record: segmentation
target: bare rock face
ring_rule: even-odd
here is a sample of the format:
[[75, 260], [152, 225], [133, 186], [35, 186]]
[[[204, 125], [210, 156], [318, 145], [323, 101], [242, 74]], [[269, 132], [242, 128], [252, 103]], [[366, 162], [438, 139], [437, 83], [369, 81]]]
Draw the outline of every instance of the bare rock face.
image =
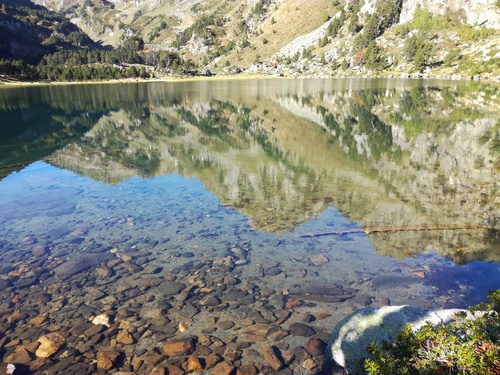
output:
[[484, 0], [455, 0], [451, 1], [447, 0], [407, 0], [403, 1], [400, 19], [400, 23], [405, 23], [411, 21], [416, 8], [420, 7], [428, 9], [434, 15], [453, 15], [461, 20], [461, 21], [473, 26], [483, 25], [489, 28], [500, 29], [500, 9], [496, 6], [494, 1]]

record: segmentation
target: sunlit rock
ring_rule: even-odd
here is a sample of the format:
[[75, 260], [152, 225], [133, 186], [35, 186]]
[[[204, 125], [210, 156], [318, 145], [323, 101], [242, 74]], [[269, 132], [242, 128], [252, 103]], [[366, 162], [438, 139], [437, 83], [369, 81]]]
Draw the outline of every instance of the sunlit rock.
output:
[[430, 310], [413, 306], [385, 306], [376, 308], [372, 307], [364, 308], [348, 316], [338, 323], [331, 336], [328, 347], [328, 352], [336, 362], [347, 370], [349, 374], [363, 374], [363, 361], [367, 356], [367, 348], [370, 343], [380, 344], [384, 341], [391, 342], [397, 338], [398, 332], [409, 323], [415, 332], [429, 322], [434, 325], [447, 324], [456, 320], [456, 314], [460, 312], [467, 312], [467, 319], [475, 316], [467, 310], [457, 309]]

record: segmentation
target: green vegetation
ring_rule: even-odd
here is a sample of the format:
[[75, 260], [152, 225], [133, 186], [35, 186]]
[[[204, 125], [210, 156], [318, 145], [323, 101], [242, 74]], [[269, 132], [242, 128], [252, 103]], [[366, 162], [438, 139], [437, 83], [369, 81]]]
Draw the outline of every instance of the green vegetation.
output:
[[266, 2], [263, 0], [259, 0], [254, 7], [252, 11], [253, 14], [256, 15], [260, 15], [264, 13]]
[[391, 0], [385, 1], [378, 2], [374, 11], [368, 19], [363, 29], [363, 33], [358, 35], [356, 38], [356, 48], [365, 48], [374, 40], [379, 36], [387, 29], [397, 22], [398, 22], [401, 11], [402, 4], [402, 0]]
[[[110, 50], [103, 50], [87, 49], [66, 51], [45, 55], [38, 65], [31, 65], [19, 60], [0, 60], [0, 74], [8, 75], [26, 81], [76, 81], [103, 80], [127, 78], [150, 78], [150, 70], [159, 69], [168, 70], [173, 73], [186, 73], [192, 71], [195, 67], [192, 62], [183, 60], [176, 52], [164, 51], [146, 54], [143, 49], [144, 44], [141, 38], [133, 37], [124, 41], [121, 47]], [[235, 47], [230, 45], [229, 49]]]
[[431, 56], [433, 51], [433, 47], [432, 43], [428, 40], [427, 35], [422, 32], [415, 33], [405, 39], [404, 52], [406, 57], [408, 61], [414, 62], [415, 69], [420, 71], [429, 64]]
[[[151, 73], [157, 76], [168, 74], [197, 74], [197, 70], [209, 70], [215, 74], [230, 72], [225, 66], [245, 68], [254, 62], [293, 74], [302, 74], [307, 71], [320, 73], [361, 76], [384, 72], [388, 74], [419, 72], [440, 75], [462, 74], [484, 78], [498, 76], [500, 72], [499, 46], [495, 41], [498, 31], [481, 27], [473, 27], [465, 24], [463, 12], [454, 8], [446, 16], [432, 15], [426, 8], [416, 8], [412, 21], [395, 27], [401, 12], [402, 0], [375, 1], [372, 14], [361, 11], [365, 0], [327, 1], [322, 9], [311, 8], [307, 5], [301, 6], [277, 3], [273, 5], [270, 0], [258, 0], [230, 5], [227, 1], [190, 6], [191, 17], [183, 18], [181, 9], [168, 16], [168, 10], [178, 7], [168, 2], [159, 6], [166, 12], [151, 12], [141, 4], [136, 3], [126, 18], [116, 16], [125, 10], [118, 5], [113, 20], [105, 7], [87, 0], [75, 8], [63, 8], [60, 16], [35, 5], [14, 7], [13, 0], [8, 0], [0, 10], [0, 29], [8, 31], [0, 45], [0, 73], [20, 80], [97, 80], [112, 77], [141, 77]], [[317, 30], [322, 21], [328, 24], [325, 34], [312, 45], [306, 45], [283, 57], [276, 57], [282, 46], [293, 41], [300, 33], [294, 30], [293, 35], [282, 31], [292, 26], [284, 15], [289, 12], [294, 24], [298, 18], [305, 31]], [[116, 47], [105, 47], [96, 42], [90, 45], [86, 34], [66, 20], [88, 6], [94, 10], [81, 15], [81, 23], [87, 25], [94, 38]], [[1, 25], [12, 25], [12, 13], [22, 22], [19, 31], [11, 32]], [[10, 48], [10, 39], [23, 44], [30, 48]], [[35, 34], [39, 46], [35, 49], [28, 40]], [[320, 61], [320, 65], [309, 65], [309, 59]], [[33, 33], [30, 26], [45, 26]], [[15, 56], [20, 51], [30, 56]], [[475, 48], [485, 40], [484, 48]], [[240, 13], [237, 18], [233, 13], [236, 8]], [[283, 63], [283, 67], [276, 64], [273, 59]], [[129, 21], [136, 17], [135, 24]], [[136, 37], [125, 39], [125, 35]]]
[[446, 16], [433, 16], [427, 9], [420, 7], [416, 7], [412, 21], [406, 23], [399, 26], [398, 34], [402, 35], [406, 35], [413, 30], [418, 30], [424, 34], [437, 32], [447, 30], [456, 30], [463, 41], [477, 41], [485, 38], [495, 33], [495, 30], [484, 27], [474, 27], [466, 24], [460, 23], [456, 17]]
[[[0, 43], [0, 57], [12, 60], [19, 59], [31, 64], [36, 64], [43, 55], [55, 52], [60, 49], [69, 50], [75, 50], [87, 47], [98, 47], [88, 36], [77, 27], [63, 17], [40, 6], [26, 2], [21, 1], [18, 3], [12, 2], [3, 4], [0, 13], [0, 29], [2, 36], [2, 40]], [[11, 40], [16, 40], [18, 47], [12, 48], [9, 42]]]
[[417, 332], [413, 332], [409, 326], [403, 329], [394, 343], [384, 343], [379, 347], [372, 344], [369, 348], [370, 358], [365, 361], [365, 370], [371, 375], [415, 374], [480, 375], [499, 374], [500, 367], [500, 290], [491, 291], [487, 301], [469, 309], [474, 312], [479, 312], [475, 320], [459, 320], [448, 325], [433, 326], [429, 323]]
[[175, 40], [171, 45], [175, 48], [180, 48], [187, 44], [187, 43], [191, 38], [194, 35], [200, 38], [204, 38], [210, 40], [214, 36], [212, 28], [214, 26], [221, 27], [224, 23], [222, 18], [216, 15], [212, 14], [212, 15], [200, 17], [193, 25], [183, 31]]
[[383, 55], [380, 47], [372, 40], [367, 47], [364, 54], [363, 61], [366, 66], [371, 69], [380, 70], [384, 69], [388, 65], [387, 60]]
[[332, 19], [328, 27], [327, 31], [327, 35], [331, 36], [333, 38], [337, 37], [337, 36], [347, 17], [347, 13], [343, 10], [342, 10], [339, 15], [339, 16]]
[[[404, 53], [407, 61], [412, 62], [416, 71], [420, 71], [427, 66], [437, 63], [442, 63], [439, 61], [432, 61], [432, 57], [435, 49], [433, 40], [439, 40], [441, 35], [445, 35], [453, 31], [459, 38], [463, 42], [477, 42], [496, 34], [495, 30], [484, 27], [475, 27], [461, 23], [457, 17], [449, 16], [434, 16], [426, 9], [419, 7], [418, 6], [411, 21], [401, 25], [397, 29], [396, 34], [401, 37], [405, 37]], [[449, 67], [454, 64], [458, 64], [461, 71], [467, 72], [472, 76], [491, 71], [497, 67], [497, 62], [493, 59], [479, 63], [473, 60], [469, 57], [464, 57], [456, 41], [448, 48], [448, 52], [443, 59], [444, 66]]]
[[[463, 97], [469, 88], [455, 88], [429, 89], [422, 87], [413, 87], [400, 95], [398, 102], [398, 110], [392, 112], [389, 116], [389, 122], [403, 127], [405, 131], [405, 135], [408, 139], [416, 136], [422, 132], [433, 132], [437, 134], [447, 130], [450, 125], [466, 121], [473, 121], [484, 116], [484, 112], [479, 111], [473, 107], [460, 105], [457, 101], [456, 97]], [[491, 93], [487, 94], [489, 97], [497, 95], [498, 90], [495, 90]], [[434, 112], [429, 109], [434, 107]], [[446, 117], [441, 115], [446, 112]]]

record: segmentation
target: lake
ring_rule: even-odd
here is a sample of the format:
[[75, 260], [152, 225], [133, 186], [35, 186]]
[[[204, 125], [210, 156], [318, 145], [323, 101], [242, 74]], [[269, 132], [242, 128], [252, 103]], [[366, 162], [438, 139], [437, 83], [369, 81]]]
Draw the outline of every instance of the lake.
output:
[[[285, 374], [321, 374], [330, 366], [321, 351], [337, 321], [361, 307], [408, 304], [428, 308], [466, 307], [485, 300], [489, 290], [500, 288], [499, 185], [500, 157], [500, 86], [464, 81], [374, 79], [285, 80], [273, 79], [68, 85], [7, 88], [0, 90], [0, 351], [3, 363], [16, 363], [32, 372], [86, 374], [98, 369], [149, 374], [154, 370], [178, 374], [202, 368], [207, 374], [240, 369], [241, 373], [275, 373], [281, 366]], [[41, 355], [37, 340], [51, 333], [49, 348], [49, 355]], [[279, 354], [278, 364], [261, 352], [267, 343]]]

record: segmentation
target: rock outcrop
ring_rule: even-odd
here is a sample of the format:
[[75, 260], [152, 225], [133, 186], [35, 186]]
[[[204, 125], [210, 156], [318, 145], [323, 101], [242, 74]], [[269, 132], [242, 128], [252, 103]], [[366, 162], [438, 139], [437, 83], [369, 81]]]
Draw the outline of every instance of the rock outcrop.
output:
[[411, 0], [407, 1], [403, 1], [400, 19], [400, 23], [408, 22], [412, 19], [414, 12], [417, 7], [427, 8], [433, 15], [450, 16], [457, 17], [459, 20], [472, 26], [485, 26], [489, 28], [500, 29], [500, 9], [495, 3], [495, 1], [485, 0], [473, 0], [475, 1], [459, 0], [452, 1], [444, 0]]
[[364, 359], [366, 358], [367, 348], [370, 343], [380, 344], [384, 341], [389, 342], [394, 341], [401, 329], [410, 324], [413, 330], [417, 331], [429, 322], [434, 325], [447, 324], [457, 320], [456, 313], [465, 312], [468, 319], [472, 319], [476, 316], [467, 310], [457, 309], [430, 310], [412, 306], [385, 306], [383, 307], [368, 307], [360, 310], [348, 316], [338, 323], [331, 336], [328, 350], [334, 360], [351, 374], [362, 374]]

